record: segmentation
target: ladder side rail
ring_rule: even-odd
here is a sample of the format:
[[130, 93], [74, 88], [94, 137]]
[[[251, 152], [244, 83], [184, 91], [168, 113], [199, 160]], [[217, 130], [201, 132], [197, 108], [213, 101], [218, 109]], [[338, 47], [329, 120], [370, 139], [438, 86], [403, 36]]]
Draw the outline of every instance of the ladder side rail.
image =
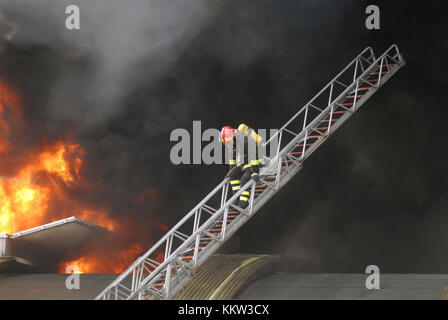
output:
[[192, 217], [195, 215], [196, 211], [200, 209], [203, 205], [220, 191], [228, 182], [228, 178], [226, 178], [214, 189], [197, 205], [186, 215], [173, 227], [154, 245], [144, 254], [141, 256], [106, 288], [103, 291], [98, 297], [99, 297], [108, 291], [108, 289], [113, 287], [124, 279], [143, 263], [144, 263], [146, 259], [158, 249], [164, 245], [164, 243], [168, 242], [170, 237]]
[[[376, 59], [370, 46], [367, 48], [360, 54], [348, 65], [314, 97], [298, 112], [280, 129], [264, 144], [265, 148], [270, 142], [271, 144], [273, 140], [277, 135], [281, 135], [286, 128], [291, 123], [305, 110], [305, 114], [307, 114], [309, 106], [311, 106], [314, 101], [329, 88], [333, 87], [335, 82], [337, 82], [340, 76], [342, 76], [355, 62], [355, 66], [357, 65], [359, 59], [363, 58], [363, 54], [368, 51], [371, 53], [369, 57], [374, 61], [370, 62], [367, 58], [363, 60], [370, 63], [369, 68], [363, 68], [362, 72], [357, 78], [356, 76], [357, 68], [355, 67], [354, 76], [355, 78], [352, 84], [357, 82], [357, 79], [361, 78], [369, 73], [369, 69], [370, 70], [376, 66], [383, 56], [387, 56], [394, 60], [398, 64], [402, 59], [398, 48], [394, 43], [383, 55]], [[396, 52], [394, 56], [390, 56], [390, 52], [394, 50]], [[305, 116], [303, 129], [307, 128], [306, 127], [306, 118]], [[270, 158], [266, 157], [269, 162]], [[330, 92], [330, 98], [332, 93]], [[321, 115], [320, 113], [317, 117]]]
[[[243, 215], [238, 216], [235, 220], [230, 223], [226, 229], [226, 236], [230, 237], [243, 225], [265, 204], [278, 190], [266, 189], [267, 190], [263, 193], [263, 197], [259, 197], [252, 202], [253, 208], [249, 216]], [[223, 244], [216, 242], [210, 243], [210, 248], [207, 250], [203, 250], [197, 260], [196, 266], [200, 265]], [[177, 293], [188, 280], [185, 276], [184, 278], [178, 279], [177, 278], [178, 282], [172, 287], [172, 291], [166, 298], [170, 298]], [[284, 181], [285, 177], [281, 180]], [[300, 168], [296, 169], [300, 171]], [[254, 185], [252, 182], [252, 186]]]
[[[328, 114], [328, 110], [326, 110], [323, 112], [315, 118], [314, 123], [309, 123], [311, 124], [307, 127], [311, 127], [322, 120], [324, 116]], [[370, 70], [371, 69], [375, 66], [375, 62], [376, 62], [382, 58], [379, 58], [363, 73], [363, 75], [359, 76], [359, 78], [363, 76], [364, 75], [367, 75]], [[346, 90], [345, 89], [343, 93], [341, 93], [339, 97], [334, 100], [336, 100], [339, 98], [344, 96], [344, 94], [346, 95], [349, 90], [352, 90], [353, 83], [352, 86], [347, 87]], [[366, 51], [370, 51], [372, 55], [372, 53], [371, 49], [369, 46], [368, 48], [364, 50], [365, 51], [358, 56], [358, 57], [353, 60], [351, 64], [353, 64], [353, 62], [356, 62], [359, 57], [363, 55]], [[349, 65], [341, 72], [339, 73], [341, 74], [347, 70], [351, 66]], [[286, 152], [287, 147], [286, 146], [283, 150], [282, 154]], [[331, 85], [332, 85], [332, 83], [328, 83], [327, 87]], [[325, 87], [322, 91], [322, 93], [325, 89]], [[328, 106], [331, 107], [333, 106]]]
[[[196, 239], [202, 235], [204, 235], [204, 229], [207, 230], [220, 219], [221, 219], [223, 215], [225, 216], [230, 204], [239, 196], [236, 193], [228, 202], [224, 209], [224, 213], [216, 212], [216, 220], [212, 217], [208, 219], [210, 219], [210, 223], [206, 222], [202, 225], [202, 230], [198, 230], [196, 237]], [[169, 280], [174, 280], [174, 286], [170, 283], [167, 285], [172, 287], [171, 292], [166, 292], [164, 298], [167, 298], [172, 295], [179, 290], [174, 287], [183, 281], [185, 281], [185, 277], [178, 280], [176, 276]], [[208, 251], [205, 247], [200, 255], [201, 258], [198, 263], [192, 262], [191, 268], [195, 267], [203, 261], [204, 254]], [[137, 291], [147, 290], [148, 286], [154, 281], [147, 279], [148, 283], [139, 285], [142, 287]], [[253, 189], [254, 185], [253, 181], [248, 181], [247, 185], [243, 188], [242, 192], [248, 188], [252, 185]], [[180, 254], [178, 254], [175, 260], [182, 256], [183, 248], [179, 248]], [[184, 243], [183, 246], [190, 248], [193, 243], [187, 243], [189, 244]], [[223, 241], [213, 241], [214, 245], [215, 244], [221, 245], [219, 244]], [[135, 297], [135, 294], [134, 294], [128, 298], [131, 299]], [[196, 236], [193, 234], [189, 242]], [[224, 231], [226, 235], [228, 233]], [[197, 241], [195, 240], [195, 246]]]
[[[223, 214], [225, 209], [232, 205], [233, 202], [239, 197], [241, 193], [249, 188], [255, 181], [248, 181], [245, 185], [226, 202], [224, 206], [219, 209], [208, 219], [186, 240], [176, 249], [171, 254], [169, 257], [165, 257], [165, 260], [148, 276], [144, 279], [138, 284], [137, 288], [129, 297], [129, 299], [132, 299], [138, 291], [142, 289], [147, 283], [161, 271], [165, 269], [168, 264], [176, 259], [181, 256], [185, 249], [191, 246], [194, 242], [197, 235], [204, 232], [220, 219]], [[251, 212], [246, 212], [249, 214]]]
[[[326, 90], [330, 89], [327, 106], [329, 105], [332, 99], [333, 91], [335, 83], [342, 85], [342, 82], [338, 81], [340, 75], [341, 77], [345, 71], [349, 70], [350, 65], [341, 73], [334, 79], [324, 87], [319, 94], [314, 97], [295, 115], [280, 129], [266, 142], [264, 144], [265, 149], [271, 143], [273, 143], [274, 139], [278, 137], [279, 140], [277, 142], [280, 148], [282, 141], [282, 135], [284, 131], [291, 133], [294, 133], [287, 128], [300, 114], [304, 113], [303, 124], [299, 130], [305, 129], [309, 124], [307, 124], [308, 118], [308, 111], [311, 106], [322, 113], [316, 115], [319, 116], [325, 111], [313, 105], [313, 102], [321, 96], [324, 95]], [[354, 60], [355, 66], [352, 78], [353, 77], [356, 77], [358, 72], [357, 67], [359, 58], [358, 60]], [[354, 80], [350, 85], [343, 85], [346, 89], [356, 81]], [[274, 158], [270, 158], [266, 156], [264, 158], [268, 161]], [[371, 67], [375, 62], [368, 66]]]
[[[249, 214], [253, 214], [261, 207], [256, 205], [258, 201], [254, 201], [254, 197], [252, 195], [249, 206]], [[249, 219], [249, 216], [244, 217], [244, 221], [234, 221], [229, 227], [229, 232], [227, 233], [231, 233], [236, 232], [231, 230], [237, 228], [243, 224], [244, 224], [247, 219]], [[280, 160], [279, 165], [277, 169], [276, 175], [277, 179], [277, 183], [279, 183], [287, 172], [282, 172], [282, 168]], [[205, 251], [204, 250], [198, 260], [198, 265], [209, 255], [214, 251], [213, 247], [209, 250]], [[287, 164], [287, 170], [292, 168], [296, 173], [301, 167], [300, 161], [296, 161], [296, 167], [291, 166], [291, 168]], [[276, 192], [271, 190], [271, 196], [267, 197], [269, 198]], [[254, 183], [252, 183], [252, 193], [254, 189]], [[177, 292], [177, 289], [174, 291]], [[215, 244], [215, 246], [217, 245], [219, 244]], [[321, 144], [322, 142], [318, 143]]]
[[[384, 62], [380, 65], [376, 64], [379, 62], [386, 56], [394, 60], [397, 66], [388, 70], [388, 71], [381, 80], [377, 88], [373, 88], [359, 100], [359, 103], [354, 105], [355, 107], [355, 111], [393, 75], [400, 68], [404, 65], [404, 61], [401, 56], [396, 45], [392, 45], [387, 51], [372, 64], [372, 71], [380, 67]], [[296, 161], [297, 167], [298, 167], [297, 172], [301, 167], [301, 163], [321, 144], [354, 113], [347, 112], [344, 116], [339, 118], [337, 122], [331, 126], [330, 131], [328, 135], [322, 135], [322, 138], [317, 140], [304, 152], [305, 156], [301, 161]], [[292, 150], [295, 148], [293, 143], [282, 149], [282, 152], [276, 155], [282, 159], [283, 155], [288, 155], [288, 149]], [[360, 79], [370, 74], [368, 69], [363, 74], [359, 76], [354, 85], [358, 87]], [[346, 89], [345, 95], [341, 94], [341, 99], [344, 99], [350, 92]], [[391, 50], [396, 50], [396, 54], [393, 56], [389, 55]], [[278, 187], [281, 188], [284, 184], [281, 180]], [[304, 136], [297, 138], [299, 142], [303, 140]], [[329, 108], [333, 107], [337, 99], [335, 99], [333, 104], [328, 107]], [[278, 190], [269, 190], [269, 191], [274, 193]], [[283, 175], [279, 178], [283, 180]], [[328, 117], [330, 113], [326, 113]], [[306, 129], [305, 134], [306, 136]]]
[[[336, 102], [344, 100], [346, 96], [350, 93], [357, 84], [357, 81], [355, 81], [342, 92], [338, 97], [334, 99], [333, 103], [332, 103], [306, 127], [310, 129], [317, 126], [326, 116], [328, 116]], [[383, 61], [384, 57], [387, 52], [372, 63], [358, 78], [358, 80], [368, 75], [376, 68], [381, 67], [382, 63], [378, 67], [378, 62]], [[279, 155], [281, 157], [290, 149], [294, 149], [294, 143], [298, 140], [303, 139], [303, 131], [300, 135], [299, 133], [287, 146], [283, 148]], [[280, 178], [281, 166], [279, 164], [278, 168], [277, 175], [276, 174], [278, 181]], [[318, 141], [323, 139], [319, 139], [313, 143], [319, 145], [324, 141]], [[242, 189], [246, 190], [247, 186]], [[314, 151], [317, 148], [313, 148]]]
[[[345, 99], [350, 93], [353, 89], [354, 86], [358, 87], [360, 81], [355, 81], [351, 86], [347, 87], [347, 89], [336, 98], [322, 113], [315, 118], [314, 123], [310, 123], [309, 127], [317, 126], [325, 117], [329, 115], [329, 112], [333, 109], [334, 105], [338, 100], [340, 101]], [[359, 79], [363, 77], [370, 76], [372, 71], [376, 69], [381, 68], [383, 63], [384, 57], [380, 57], [367, 69], [363, 73], [363, 74], [358, 77]], [[307, 157], [306, 155], [306, 159], [311, 153], [313, 151], [330, 136], [322, 134], [323, 139], [319, 139], [313, 143], [314, 148], [310, 148]], [[351, 113], [347, 113], [344, 118], [344, 120], [339, 123], [331, 128], [331, 133], [335, 131], [347, 118], [351, 116]], [[287, 149], [293, 149], [296, 147], [288, 148], [289, 144], [284, 148], [283, 148], [281, 153], [278, 153], [280, 157], [287, 153]], [[261, 206], [257, 206], [258, 200], [250, 204], [254, 209], [253, 215]], [[301, 168], [300, 161], [297, 161], [298, 165], [294, 169], [294, 175]], [[279, 165], [277, 175], [279, 180], [283, 180], [284, 174], [278, 174], [281, 168]], [[278, 190], [267, 189], [269, 193], [273, 194]], [[364, 101], [359, 101], [359, 107], [368, 99], [364, 99]], [[372, 90], [369, 96], [375, 92], [377, 90]], [[377, 89], [383, 84], [379, 82]], [[296, 138], [300, 139], [298, 134]], [[281, 183], [280, 187], [285, 184]], [[262, 202], [265, 202], [269, 199], [264, 199], [266, 200]], [[247, 220], [250, 217], [246, 217]], [[239, 224], [242, 225], [243, 222]], [[377, 64], [380, 62], [380, 65]], [[391, 73], [389, 77], [392, 75]]]
[[[253, 180], [249, 182], [227, 201], [205, 222], [187, 239], [173, 252], [167, 257], [165, 257], [164, 261], [144, 279], [138, 284], [131, 285], [136, 289], [128, 298], [129, 299], [134, 297], [136, 293], [141, 291], [150, 280], [158, 275], [162, 271], [178, 257], [182, 255], [182, 251], [192, 244], [199, 235], [204, 233], [209, 228], [218, 221], [221, 215], [225, 214], [226, 210], [231, 206], [233, 202], [241, 193], [254, 184]], [[324, 115], [328, 116], [336, 102], [343, 98], [352, 90], [354, 85], [358, 88], [359, 80], [369, 74], [369, 71], [379, 67], [382, 68], [385, 60], [386, 62], [385, 56], [389, 57], [397, 63], [398, 67], [393, 68], [394, 72], [389, 75], [388, 73], [392, 70], [388, 68], [388, 71], [385, 75], [383, 84], [394, 73], [401, 67], [400, 63], [405, 64], [396, 45], [392, 45], [386, 52], [372, 63], [358, 78], [357, 81], [355, 81], [350, 85], [324, 110], [319, 114], [315, 118], [306, 128], [310, 129], [324, 119]], [[136, 268], [151, 254], [154, 253], [156, 248], [159, 247], [169, 240], [168, 239], [174, 235], [175, 231], [179, 228], [200, 209], [211, 198], [224, 186], [227, 184], [228, 179], [226, 178], [207, 196], [174, 227], [152, 248], [135, 262], [128, 269], [129, 273], [134, 273]], [[304, 133], [308, 130], [305, 129], [295, 137], [279, 152], [277, 153], [276, 157], [285, 158], [287, 151], [295, 148], [293, 141], [294, 142], [300, 141], [300, 137], [304, 139]], [[127, 274], [125, 273], [121, 275], [96, 298], [105, 297], [114, 288], [118, 285], [124, 286], [119, 283], [126, 278]], [[248, 219], [250, 215], [256, 212], [259, 207], [257, 199], [251, 198], [248, 214], [245, 218]], [[373, 52], [369, 46], [343, 70], [340, 74], [344, 73], [350, 66], [354, 62], [367, 51], [371, 52], [370, 57], [374, 57]], [[307, 110], [314, 98], [310, 102], [297, 113], [286, 125], [282, 127], [281, 132], [304, 110]], [[318, 138], [313, 144], [318, 143], [319, 146], [329, 135], [324, 136], [323, 132], [322, 135], [325, 139]], [[327, 89], [329, 85], [333, 85], [336, 76], [315, 98], [317, 97]], [[298, 165], [292, 168], [296, 171], [300, 170], [302, 161], [297, 161]], [[267, 188], [265, 194], [274, 193], [278, 191]], [[378, 81], [377, 86], [369, 95], [373, 94], [382, 84]], [[388, 54], [392, 49], [395, 50], [395, 55], [391, 56]], [[332, 131], [336, 130], [342, 123], [334, 127]], [[278, 179], [281, 180], [284, 174], [278, 175]], [[345, 115], [347, 119], [351, 114], [346, 113], [348, 114]], [[202, 259], [198, 259], [197, 263], [194, 264], [200, 263]], [[275, 137], [274, 135], [265, 145]], [[281, 170], [282, 166], [279, 166], [277, 170]], [[316, 148], [309, 148], [310, 151], [317, 148], [317, 145]], [[223, 231], [223, 236], [228, 232]], [[377, 65], [381, 59], [380, 66]], [[276, 134], [281, 134], [279, 130]], [[337, 120], [344, 118], [343, 116]], [[354, 108], [357, 106], [354, 103]], [[280, 188], [283, 184], [281, 182]], [[364, 100], [360, 105], [367, 99]]]
[[[340, 101], [344, 100], [344, 97], [348, 95], [356, 86], [357, 82], [364, 78], [368, 75], [372, 73], [375, 68], [379, 68], [381, 64], [381, 60], [388, 54], [390, 50], [398, 50], [397, 45], [393, 45], [376, 60], [350, 85], [337, 97], [333, 101], [333, 102], [326, 107], [322, 112], [315, 117], [305, 129], [290, 141], [275, 157], [280, 157], [284, 155], [287, 151], [293, 148], [294, 144], [298, 142], [305, 137], [305, 132], [308, 131], [309, 132], [319, 124], [324, 118], [330, 114], [331, 109], [334, 105]], [[399, 65], [400, 60], [392, 59]], [[266, 141], [265, 147], [268, 143]], [[377, 64], [380, 63], [380, 65]]]
[[265, 144], [268, 144], [271, 140], [275, 138], [277, 134], [285, 128], [291, 123], [313, 102], [333, 84], [337, 80], [361, 57], [367, 52], [371, 52], [369, 56], [374, 57], [373, 51], [371, 47], [367, 47], [355, 58], [341, 71], [322, 89], [307, 103], [281, 127], [277, 133], [272, 136]]
[[[224, 236], [230, 237], [253, 215], [257, 212], [260, 206], [256, 206], [259, 198], [255, 199], [254, 192], [256, 184], [252, 181], [248, 181], [246, 187], [252, 189], [251, 192], [250, 203], [248, 207], [249, 209], [247, 215], [241, 214], [228, 224], [227, 228], [223, 227], [222, 232], [224, 233], [222, 239], [224, 239]], [[212, 241], [200, 253], [197, 258], [197, 260], [194, 264], [194, 268], [201, 264], [222, 245], [223, 241]], [[179, 279], [175, 278], [173, 280], [177, 282], [173, 284], [172, 283], [171, 292], [167, 294], [165, 298], [169, 298], [176, 294], [182, 287], [182, 285], [189, 280], [185, 277]], [[229, 206], [228, 205], [224, 211], [224, 217], [229, 207]], [[200, 234], [199, 237], [205, 234]], [[262, 183], [257, 186], [263, 185]]]
[[[160, 275], [160, 272], [164, 271], [169, 263], [175, 260], [182, 255], [182, 250], [183, 250], [192, 245], [191, 241], [199, 234], [205, 230], [211, 227], [220, 218], [220, 214], [234, 202], [240, 195], [244, 191], [249, 187], [252, 181], [248, 181], [248, 183], [243, 187], [227, 201], [225, 205], [218, 210], [207, 220], [187, 239], [174, 251], [167, 257], [165, 257], [164, 261], [158, 265], [156, 269], [155, 269], [150, 273], [143, 279], [137, 279], [136, 286], [133, 293], [127, 298], [131, 300], [135, 293], [139, 291], [143, 285], [147, 283]], [[119, 285], [121, 281], [126, 277], [122, 274], [101, 293], [97, 298], [99, 298], [108, 291]], [[140, 261], [143, 257], [149, 256], [148, 252], [138, 259], [139, 263], [135, 262], [137, 268], [143, 261]], [[167, 236], [164, 241], [159, 241], [160, 244], [163, 244], [170, 239]], [[131, 273], [135, 268], [129, 271]], [[227, 182], [227, 178], [223, 181]], [[176, 226], [181, 224], [179, 222]], [[172, 231], [175, 231], [173, 227]], [[153, 247], [150, 251], [152, 251]]]

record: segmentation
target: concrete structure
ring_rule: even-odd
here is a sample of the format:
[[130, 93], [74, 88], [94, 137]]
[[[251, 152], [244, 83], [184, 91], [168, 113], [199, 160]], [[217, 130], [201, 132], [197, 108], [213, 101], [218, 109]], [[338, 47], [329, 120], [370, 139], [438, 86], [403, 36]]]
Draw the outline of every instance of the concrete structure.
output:
[[212, 256], [202, 265], [198, 269], [192, 279], [183, 290], [173, 297], [173, 299], [180, 300], [194, 299], [209, 300], [231, 299], [244, 290], [247, 285], [256, 280], [264, 277], [270, 274], [276, 270], [286, 269], [285, 259], [277, 256], [267, 255], [240, 254], [230, 255], [225, 255], [217, 254]]
[[447, 289], [445, 289], [445, 294], [441, 296], [441, 288], [445, 288], [448, 280], [448, 275], [432, 274], [380, 274], [380, 290], [368, 290], [365, 286], [366, 274], [307, 274], [277, 273], [268, 277], [261, 279], [250, 285], [240, 294], [235, 299], [259, 300], [268, 299], [306, 300], [355, 299], [378, 300], [421, 300], [448, 299]]
[[98, 292], [117, 276], [116, 274], [80, 274], [80, 290], [68, 290], [65, 285], [66, 280], [68, 275], [64, 274], [0, 274], [0, 299], [5, 300], [16, 299], [51, 300], [70, 299], [77, 300], [81, 299], [86, 300], [94, 299]]
[[[221, 299], [249, 300], [280, 299], [290, 300], [353, 299], [411, 299], [415, 300], [430, 299], [448, 299], [448, 275], [428, 274], [382, 274], [380, 280], [381, 290], [367, 290], [365, 286], [366, 274], [313, 274], [292, 272], [298, 269], [297, 263], [283, 257], [267, 255], [240, 254], [232, 255], [217, 254], [210, 257], [207, 262], [197, 269], [192, 279], [184, 289], [176, 295], [173, 299], [194, 300]], [[62, 274], [0, 274], [0, 299], [92, 299], [118, 275], [114, 274], [80, 274], [80, 290], [66, 290], [65, 283], [68, 275]]]
[[56, 271], [51, 268], [67, 257], [70, 252], [81, 248], [87, 244], [95, 242], [111, 234], [108, 230], [86, 221], [75, 217], [72, 217], [53, 222], [37, 227], [9, 235], [4, 233], [0, 234], [0, 273], [15, 272], [43, 272]]
[[368, 274], [320, 274], [298, 273], [300, 262], [276, 256], [262, 255], [214, 255], [198, 269], [192, 280], [181, 293], [176, 295], [174, 299], [227, 299], [246, 300], [281, 299], [288, 300], [355, 299], [413, 299], [417, 300], [428, 299], [448, 299], [448, 274], [380, 274], [380, 290], [369, 290], [364, 286]]

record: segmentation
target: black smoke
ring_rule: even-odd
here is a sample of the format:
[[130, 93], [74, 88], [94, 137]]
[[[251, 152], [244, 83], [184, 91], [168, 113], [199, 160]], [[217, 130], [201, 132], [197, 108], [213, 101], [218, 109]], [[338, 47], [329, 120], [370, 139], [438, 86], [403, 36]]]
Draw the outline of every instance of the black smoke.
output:
[[[376, 95], [308, 160], [300, 174], [246, 225], [238, 233], [224, 249], [228, 251], [281, 253], [303, 258], [309, 271], [362, 272], [368, 264], [376, 264], [385, 272], [444, 272], [448, 265], [445, 227], [448, 223], [446, 190], [447, 146], [445, 98], [447, 41], [446, 4], [442, 1], [423, 2], [411, 1], [377, 2], [381, 10], [381, 30], [369, 31], [364, 27], [366, 2], [360, 1], [169, 1], [0, 1], [0, 74], [21, 92], [28, 124], [26, 138], [16, 142], [21, 147], [38, 144], [44, 139], [57, 139], [69, 130], [87, 151], [83, 174], [96, 188], [94, 193], [76, 192], [72, 196], [99, 208], [106, 208], [112, 215], [139, 220], [141, 228], [128, 236], [142, 238], [149, 245], [156, 239], [154, 221], [172, 225], [197, 203], [226, 174], [223, 166], [173, 166], [169, 160], [170, 132], [179, 127], [191, 130], [192, 120], [201, 120], [203, 129], [244, 122], [256, 128], [278, 128], [366, 46], [372, 46], [378, 55], [393, 43], [399, 44], [407, 63]], [[65, 8], [68, 3], [80, 5], [81, 30], [65, 31]], [[142, 194], [147, 201], [137, 201]]]

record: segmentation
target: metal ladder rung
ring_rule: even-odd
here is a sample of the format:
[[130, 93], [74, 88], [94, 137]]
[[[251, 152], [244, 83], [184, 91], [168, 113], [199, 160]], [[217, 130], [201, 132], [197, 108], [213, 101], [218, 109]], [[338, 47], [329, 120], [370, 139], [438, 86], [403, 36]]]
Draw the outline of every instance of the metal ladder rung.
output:
[[[216, 227], [221, 228], [223, 227], [222, 223], [218, 224], [217, 223]], [[229, 222], [225, 225], [227, 226], [232, 222]]]
[[[216, 224], [216, 227], [222, 227], [223, 223], [222, 221], [218, 221]], [[232, 219], [233, 220], [228, 220], [226, 224], [227, 225], [228, 225], [234, 220]]]
[[[194, 248], [190, 248], [186, 251], [184, 252], [187, 253], [191, 251], [194, 251], [196, 249]], [[206, 247], [204, 246], [200, 247], [202, 246], [200, 246], [198, 249], [198, 251], [200, 251]]]
[[[230, 220], [230, 222], [234, 220], [236, 218], [234, 217], [227, 217], [227, 221], [229, 222]], [[221, 223], [225, 220], [223, 219], [221, 219], [217, 221], [217, 223]]]
[[[193, 258], [193, 255], [186, 255], [182, 256], [183, 259], [188, 258], [186, 259]], [[199, 247], [198, 250], [198, 252], [200, 252], [207, 246], [202, 246], [204, 247]], [[187, 252], [186, 250], [186, 253], [193, 251], [193, 253], [195, 249], [194, 248], [190, 248]]]
[[233, 219], [239, 216], [241, 214], [239, 213], [240, 214], [229, 215], [228, 213], [228, 218], [232, 218]]

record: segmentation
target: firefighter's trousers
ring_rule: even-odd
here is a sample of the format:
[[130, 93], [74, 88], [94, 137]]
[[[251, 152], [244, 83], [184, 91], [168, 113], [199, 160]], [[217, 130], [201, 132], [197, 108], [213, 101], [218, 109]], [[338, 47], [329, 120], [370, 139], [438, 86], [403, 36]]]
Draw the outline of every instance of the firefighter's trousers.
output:
[[[242, 165], [238, 166], [234, 166], [229, 172], [230, 184], [232, 191], [232, 195], [238, 192], [242, 186], [244, 186], [251, 178], [251, 171], [250, 165]], [[238, 201], [234, 203], [243, 208], [248, 207], [250, 196], [250, 190], [246, 190], [241, 193]]]

